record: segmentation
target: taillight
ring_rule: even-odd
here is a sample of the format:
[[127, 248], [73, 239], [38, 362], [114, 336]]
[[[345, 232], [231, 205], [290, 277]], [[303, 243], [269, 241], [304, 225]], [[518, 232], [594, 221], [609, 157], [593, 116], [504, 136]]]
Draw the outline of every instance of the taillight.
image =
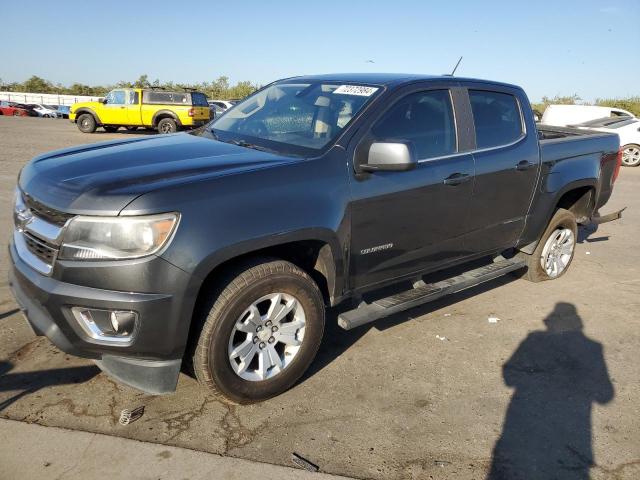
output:
[[193, 117], [195, 114], [195, 108], [190, 108], [188, 112], [189, 117]]
[[623, 153], [623, 149], [621, 146], [618, 151], [616, 159], [616, 163], [613, 174], [612, 179], [612, 185], [616, 180], [621, 169]]

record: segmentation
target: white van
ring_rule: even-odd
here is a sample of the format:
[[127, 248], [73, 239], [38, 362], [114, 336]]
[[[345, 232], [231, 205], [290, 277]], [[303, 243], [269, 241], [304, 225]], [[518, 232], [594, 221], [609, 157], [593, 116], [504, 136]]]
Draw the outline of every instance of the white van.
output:
[[626, 116], [635, 117], [632, 113], [622, 109], [609, 107], [581, 105], [549, 105], [542, 116], [541, 123], [545, 125], [562, 126], [567, 126], [579, 124], [588, 121], [608, 117]]

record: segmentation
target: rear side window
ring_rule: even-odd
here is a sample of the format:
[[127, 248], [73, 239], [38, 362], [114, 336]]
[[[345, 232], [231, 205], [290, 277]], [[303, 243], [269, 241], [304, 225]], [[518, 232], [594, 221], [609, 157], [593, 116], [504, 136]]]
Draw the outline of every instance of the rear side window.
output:
[[520, 138], [524, 133], [519, 105], [515, 96], [503, 93], [477, 90], [468, 90], [474, 119], [477, 148], [490, 148], [509, 144]]
[[451, 98], [448, 90], [434, 90], [411, 94], [403, 98], [384, 114], [372, 129], [373, 134], [377, 140], [384, 141], [402, 140], [412, 142], [415, 148], [418, 159], [426, 159], [448, 155], [456, 152], [457, 148], [456, 130]]
[[143, 91], [143, 103], [148, 104], [188, 104], [188, 93], [174, 92], [159, 91], [153, 90], [148, 91]]

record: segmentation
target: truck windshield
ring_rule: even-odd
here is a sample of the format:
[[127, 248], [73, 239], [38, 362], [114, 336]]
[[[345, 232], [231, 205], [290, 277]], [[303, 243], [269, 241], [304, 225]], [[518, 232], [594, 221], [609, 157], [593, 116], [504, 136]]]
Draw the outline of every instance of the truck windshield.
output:
[[211, 124], [210, 130], [219, 140], [248, 143], [280, 152], [299, 154], [317, 152], [334, 140], [340, 132], [363, 107], [379, 91], [379, 87], [362, 85], [351, 85], [336, 83], [285, 82], [275, 84], [260, 91], [239, 103]]

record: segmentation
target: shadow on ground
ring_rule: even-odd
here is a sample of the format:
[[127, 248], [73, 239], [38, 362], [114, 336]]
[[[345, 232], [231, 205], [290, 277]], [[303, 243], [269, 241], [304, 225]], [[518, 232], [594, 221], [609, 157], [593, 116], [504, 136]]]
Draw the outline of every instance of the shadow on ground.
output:
[[605, 404], [613, 399], [614, 391], [604, 358], [602, 345], [583, 334], [583, 323], [574, 305], [569, 303], [558, 303], [544, 321], [546, 329], [530, 333], [503, 366], [503, 377], [506, 385], [515, 389], [505, 416], [502, 433], [494, 448], [491, 468], [486, 480], [511, 480], [548, 479], [589, 480], [589, 469], [595, 465], [592, 443], [592, 429], [591, 416], [593, 403]]
[[57, 385], [72, 384], [76, 384], [85, 382], [96, 376], [101, 371], [95, 366], [70, 367], [27, 372], [11, 373], [14, 366], [12, 363], [5, 361], [0, 361], [0, 392], [15, 391], [18, 393], [0, 402], [0, 412], [19, 400], [23, 397], [45, 388]]

